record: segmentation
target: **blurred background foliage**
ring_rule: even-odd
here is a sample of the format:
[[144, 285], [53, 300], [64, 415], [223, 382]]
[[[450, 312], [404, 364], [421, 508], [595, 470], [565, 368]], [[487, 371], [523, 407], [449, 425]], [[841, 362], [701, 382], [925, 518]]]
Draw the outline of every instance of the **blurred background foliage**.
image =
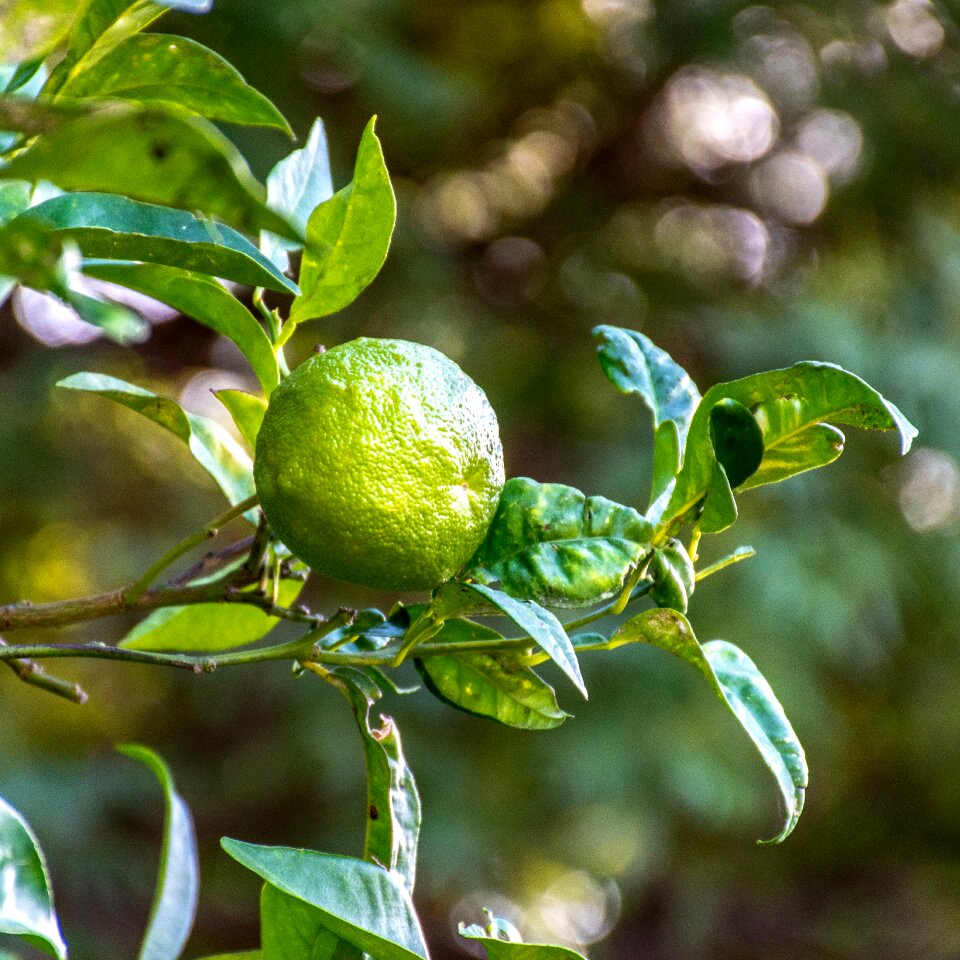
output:
[[[289, 357], [362, 334], [411, 338], [443, 349], [485, 388], [500, 416], [509, 470], [642, 505], [650, 473], [648, 415], [604, 383], [588, 331], [601, 321], [642, 329], [686, 366], [700, 386], [809, 358], [840, 362], [892, 398], [920, 428], [920, 447], [900, 462], [889, 436], [857, 434], [835, 467], [742, 497], [742, 522], [703, 548], [707, 560], [747, 542], [760, 556], [703, 584], [689, 613], [701, 640], [721, 636], [743, 645], [773, 684], [807, 749], [812, 773], [807, 809], [796, 834], [780, 848], [753, 846], [776, 825], [772, 784], [698, 674], [654, 649], [584, 657], [589, 704], [556, 679], [574, 719], [551, 734], [520, 733], [447, 710], [425, 695], [389, 699], [423, 792], [425, 819], [418, 897], [437, 960], [471, 955], [453, 932], [487, 905], [516, 921], [528, 937], [577, 944], [596, 960], [870, 960], [960, 957], [960, 539], [960, 22], [952, 2], [838, 0], [758, 6], [727, 0], [348, 0], [221, 0], [207, 17], [169, 16], [162, 28], [207, 42], [277, 102], [302, 137], [317, 114], [326, 122], [338, 187], [348, 180], [360, 131], [374, 112], [400, 201], [399, 231], [383, 275], [350, 309], [300, 331]], [[115, 741], [142, 740], [166, 756], [198, 820], [206, 891], [190, 955], [255, 944], [255, 883], [217, 851], [221, 834], [356, 854], [363, 825], [362, 764], [348, 709], [333, 691], [274, 666], [199, 677], [103, 664], [66, 666], [92, 693], [81, 709], [3, 678], [2, 792], [29, 816], [48, 852], [66, 934], [76, 958], [131, 955], [149, 905], [159, 833], [159, 798], [147, 774], [110, 750]], [[219, 508], [218, 494], [175, 440], [113, 405], [58, 395], [55, 380], [83, 368], [104, 371], [180, 397], [192, 410], [218, 416], [210, 387], [254, 386], [231, 346], [189, 321], [158, 315], [152, 340], [131, 351], [100, 342], [18, 299], [0, 317], [0, 599], [49, 600], [116, 586]], [[279, 134], [231, 131], [261, 177], [290, 147]], [[307, 599], [317, 608], [391, 603], [395, 598], [314, 580]], [[67, 636], [115, 641], [124, 623], [77, 626]]]

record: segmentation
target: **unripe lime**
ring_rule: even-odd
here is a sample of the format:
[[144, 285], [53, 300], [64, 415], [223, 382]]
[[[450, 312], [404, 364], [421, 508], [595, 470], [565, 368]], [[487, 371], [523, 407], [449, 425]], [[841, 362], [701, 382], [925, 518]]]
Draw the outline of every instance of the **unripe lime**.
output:
[[273, 393], [256, 442], [255, 483], [267, 521], [286, 546], [316, 571], [337, 579], [383, 589], [429, 589], [449, 578], [475, 553], [492, 519], [504, 481], [503, 458], [496, 417], [483, 391], [452, 361], [433, 348], [401, 340], [359, 338], [313, 357], [294, 370]]

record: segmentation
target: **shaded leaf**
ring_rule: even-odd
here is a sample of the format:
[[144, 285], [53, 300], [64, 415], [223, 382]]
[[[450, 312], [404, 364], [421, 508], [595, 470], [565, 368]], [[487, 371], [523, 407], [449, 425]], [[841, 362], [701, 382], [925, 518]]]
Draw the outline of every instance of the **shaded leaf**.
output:
[[248, 360], [265, 393], [269, 394], [279, 384], [279, 369], [271, 342], [254, 315], [217, 281], [208, 276], [154, 263], [99, 263], [85, 265], [84, 271], [86, 275], [130, 288], [165, 303], [231, 340]]
[[193, 823], [188, 807], [176, 790], [168, 768], [156, 753], [140, 745], [125, 745], [118, 748], [122, 753], [145, 764], [155, 774], [163, 789], [166, 808], [161, 861], [156, 890], [146, 934], [139, 955], [139, 960], [177, 960], [190, 934], [197, 907], [199, 880], [199, 865]]
[[767, 843], [779, 843], [792, 833], [802, 811], [808, 779], [808, 771], [802, 747], [773, 691], [749, 657], [734, 645], [722, 640], [715, 640], [700, 646], [686, 617], [671, 609], [646, 610], [623, 624], [611, 637], [611, 645], [635, 642], [645, 642], [659, 647], [690, 663], [704, 674], [719, 697], [737, 719], [760, 753], [763, 760], [776, 779], [786, 810], [785, 822], [780, 832]]
[[72, 193], [52, 198], [21, 214], [13, 224], [40, 224], [55, 237], [75, 241], [86, 256], [125, 261], [146, 261], [281, 291], [295, 291], [296, 287], [242, 235], [223, 225], [180, 210], [135, 201], [124, 197], [101, 193]]
[[[198, 652], [219, 652], [251, 644], [263, 637], [278, 623], [279, 619], [254, 606], [241, 603], [207, 603], [161, 608], [154, 611], [136, 625], [117, 645], [129, 649], [163, 651]], [[295, 602], [305, 583], [299, 580], [282, 580], [279, 585], [277, 604], [288, 607]]]
[[404, 757], [398, 730], [391, 717], [381, 715], [381, 726], [371, 724], [370, 712], [381, 696], [381, 690], [364, 672], [350, 667], [342, 667], [332, 671], [352, 706], [361, 736], [366, 766], [367, 810], [364, 858], [398, 874], [411, 894], [414, 890], [417, 852], [421, 822], [421, 803], [414, 777]]
[[[414, 662], [427, 687], [443, 702], [473, 715], [490, 718], [508, 726], [530, 730], [552, 729], [560, 726], [569, 715], [558, 706], [554, 690], [518, 658], [508, 654], [452, 653], [419, 658]], [[501, 638], [500, 634], [490, 628], [461, 619], [444, 621], [442, 630], [434, 638], [435, 642], [446, 643]]]
[[0, 889], [0, 933], [15, 935], [63, 960], [68, 953], [61, 934], [53, 905], [49, 878], [45, 861], [37, 840], [27, 823], [19, 813], [0, 797], [0, 874], [4, 878]]
[[400, 876], [362, 860], [293, 848], [260, 846], [224, 837], [221, 844], [229, 855], [273, 886], [321, 910], [326, 927], [347, 942], [381, 960], [430, 960], [414, 907]]
[[443, 585], [435, 592], [433, 602], [423, 616], [442, 621], [459, 614], [479, 611], [501, 613], [518, 625], [560, 667], [586, 699], [587, 693], [573, 646], [561, 623], [551, 612], [532, 601], [514, 598], [503, 592], [482, 584], [451, 581]]
[[717, 462], [723, 469], [730, 487], [735, 489], [745, 482], [759, 467], [764, 455], [764, 446], [761, 428], [751, 412], [745, 406], [730, 398], [720, 399], [711, 409], [709, 431]]
[[[648, 515], [660, 528], [667, 528], [693, 518], [704, 499], [701, 529], [705, 532], [719, 532], [736, 518], [729, 486], [719, 482], [716, 469], [718, 465], [709, 433], [711, 410], [720, 400], [731, 398], [751, 410], [766, 410], [765, 420], [760, 423], [764, 445], [764, 461], [769, 456], [773, 465], [767, 476], [777, 479], [785, 479], [784, 464], [776, 460], [778, 447], [785, 442], [795, 445], [797, 436], [827, 421], [850, 424], [867, 429], [896, 430], [900, 437], [902, 454], [909, 449], [916, 430], [896, 407], [858, 377], [831, 363], [802, 362], [788, 368], [766, 372], [712, 387], [705, 395], [691, 423], [683, 466], [671, 493], [653, 505]], [[821, 430], [810, 441], [816, 451], [803, 470], [830, 462], [824, 455], [823, 434]], [[729, 500], [720, 508], [710, 502]], [[780, 434], [779, 429], [789, 426], [790, 433]], [[763, 476], [764, 466], [762, 461], [757, 474]]]
[[599, 325], [593, 331], [600, 363], [606, 376], [621, 393], [637, 393], [652, 412], [654, 431], [654, 461], [651, 502], [662, 495], [679, 470], [683, 459], [687, 434], [692, 418], [701, 398], [699, 391], [686, 372], [665, 352], [640, 333], [609, 325]]
[[251, 449], [255, 449], [257, 435], [267, 408], [267, 404], [264, 400], [243, 391], [231, 389], [213, 391], [217, 398], [229, 412], [241, 435]]
[[505, 485], [485, 540], [462, 575], [487, 584], [499, 581], [504, 593], [556, 607], [578, 607], [591, 605], [619, 593], [627, 576], [650, 548], [654, 529], [639, 512], [601, 497], [586, 497], [574, 487], [553, 483], [542, 484], [528, 478], [511, 478]]
[[[267, 177], [267, 201], [269, 206], [288, 221], [306, 237], [308, 219], [315, 208], [332, 197], [333, 187], [327, 142], [322, 121], [318, 117], [314, 122], [304, 147], [293, 152], [276, 164]], [[261, 251], [283, 271], [289, 268], [289, 252], [300, 249], [302, 245], [269, 232], [262, 232], [260, 242]]]
[[261, 952], [259, 956], [264, 960], [359, 960], [361, 953], [358, 949], [345, 942], [323, 926], [324, 914], [317, 908], [297, 898], [286, 894], [267, 882], [261, 892]]
[[65, 190], [114, 192], [139, 200], [190, 210], [198, 210], [250, 233], [264, 228], [299, 239], [290, 226], [266, 206], [264, 189], [252, 176], [243, 158], [230, 141], [206, 120], [160, 109], [116, 102], [92, 105], [77, 101], [58, 104], [32, 103], [13, 97], [0, 97], [0, 127], [38, 137], [0, 169], [0, 178], [50, 182]]
[[101, 56], [77, 64], [58, 91], [59, 97], [133, 100], [140, 103], [160, 102], [184, 108], [190, 112], [217, 121], [245, 125], [275, 127], [293, 136], [289, 125], [277, 108], [261, 93], [247, 84], [235, 68], [212, 50], [188, 38], [155, 33], [146, 34], [136, 33], [113, 45]]
[[351, 303], [378, 273], [386, 257], [396, 218], [396, 201], [372, 119], [366, 127], [359, 146], [352, 182], [313, 210], [308, 220], [306, 240], [299, 279], [302, 292], [293, 302], [287, 331], [292, 332], [294, 324], [336, 312]]
[[194, 457], [218, 484], [231, 504], [238, 504], [255, 493], [250, 457], [219, 423], [186, 412], [172, 399], [159, 396], [145, 389], [106, 375], [90, 373], [77, 373], [58, 382], [59, 387], [97, 394], [136, 411], [169, 431], [187, 443]]

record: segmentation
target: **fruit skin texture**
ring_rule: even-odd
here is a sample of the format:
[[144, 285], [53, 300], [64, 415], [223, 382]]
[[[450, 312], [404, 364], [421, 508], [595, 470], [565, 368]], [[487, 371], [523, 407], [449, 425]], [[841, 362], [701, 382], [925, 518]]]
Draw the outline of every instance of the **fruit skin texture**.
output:
[[451, 577], [477, 550], [494, 515], [504, 480], [503, 457], [496, 416], [483, 391], [453, 362], [432, 347], [401, 340], [359, 338], [314, 356], [295, 369], [273, 393], [257, 439], [254, 475], [261, 506], [276, 535], [315, 571], [342, 580], [382, 589], [428, 590]]

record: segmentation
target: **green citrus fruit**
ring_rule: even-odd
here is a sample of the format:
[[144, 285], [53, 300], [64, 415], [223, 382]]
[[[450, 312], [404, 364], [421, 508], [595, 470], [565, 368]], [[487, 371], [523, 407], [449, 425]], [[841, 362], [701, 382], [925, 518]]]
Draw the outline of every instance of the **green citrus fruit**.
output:
[[360, 338], [313, 357], [294, 370], [273, 393], [256, 442], [255, 481], [263, 512], [278, 537], [315, 571], [338, 579], [384, 589], [430, 589], [450, 577], [470, 558], [483, 539], [495, 511], [504, 480], [503, 456], [495, 413], [483, 392], [458, 366], [434, 348], [400, 340]]

